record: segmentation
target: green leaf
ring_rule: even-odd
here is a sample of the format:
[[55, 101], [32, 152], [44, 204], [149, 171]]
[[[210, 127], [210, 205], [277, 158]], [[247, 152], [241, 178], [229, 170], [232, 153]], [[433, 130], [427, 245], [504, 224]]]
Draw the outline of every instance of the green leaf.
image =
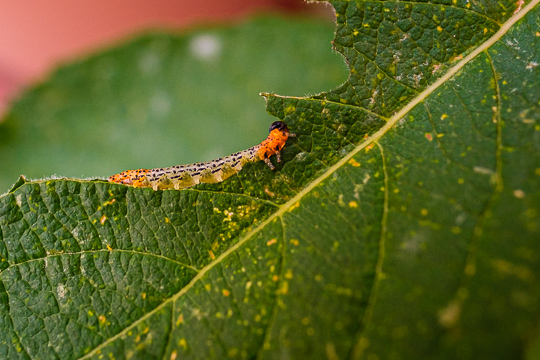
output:
[[213, 358], [506, 359], [537, 355], [540, 286], [540, 11], [538, 0], [527, 4], [504, 2], [403, 3], [399, 2], [332, 2], [338, 19], [334, 47], [345, 56], [351, 72], [347, 81], [335, 90], [310, 97], [286, 97], [266, 94], [268, 111], [286, 122], [298, 136], [288, 142], [279, 171], [273, 172], [262, 162], [248, 165], [236, 176], [221, 183], [182, 190], [155, 191], [96, 181], [49, 180], [19, 183], [0, 199], [0, 255], [1, 355], [16, 358]]

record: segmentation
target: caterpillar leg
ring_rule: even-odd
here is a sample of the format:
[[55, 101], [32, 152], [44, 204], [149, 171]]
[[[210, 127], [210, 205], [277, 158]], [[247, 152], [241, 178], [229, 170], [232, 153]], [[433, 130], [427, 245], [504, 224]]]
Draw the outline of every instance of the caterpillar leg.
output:
[[281, 152], [277, 151], [274, 153], [276, 154], [277, 162], [281, 162], [281, 158], [280, 153]]
[[133, 180], [131, 185], [135, 187], [147, 187], [151, 186], [151, 185], [145, 175], [144, 177]]
[[271, 170], [275, 170], [275, 168], [273, 164], [271, 162], [269, 158], [265, 158], [264, 161], [270, 168]]

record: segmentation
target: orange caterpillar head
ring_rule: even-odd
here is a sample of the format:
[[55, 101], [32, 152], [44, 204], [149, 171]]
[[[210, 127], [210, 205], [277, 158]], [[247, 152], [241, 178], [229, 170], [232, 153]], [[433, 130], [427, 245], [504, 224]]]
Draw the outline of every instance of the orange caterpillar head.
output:
[[289, 137], [297, 136], [295, 134], [291, 134], [287, 125], [282, 121], [275, 121], [270, 127], [269, 131], [270, 131], [268, 138], [261, 143], [258, 152], [260, 159], [265, 161], [265, 162], [273, 171], [274, 167], [270, 161], [269, 157], [275, 154], [279, 163], [281, 161], [280, 156], [280, 152]]
[[145, 175], [151, 171], [148, 169], [139, 169], [137, 170], [130, 170], [124, 171], [120, 173], [109, 177], [107, 181], [123, 184], [137, 186], [142, 186], [141, 183]]

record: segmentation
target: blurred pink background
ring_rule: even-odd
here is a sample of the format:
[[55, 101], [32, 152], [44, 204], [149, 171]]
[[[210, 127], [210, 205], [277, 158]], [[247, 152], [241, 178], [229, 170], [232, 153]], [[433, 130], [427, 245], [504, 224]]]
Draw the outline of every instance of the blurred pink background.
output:
[[144, 29], [166, 28], [183, 29], [197, 24], [224, 23], [241, 20], [249, 15], [268, 12], [303, 13], [321, 14], [330, 10], [320, 6], [315, 6], [305, 3], [301, 0], [179, 0], [96, 0], [88, 1], [58, 0], [6, 0], [0, 2], [0, 117], [8, 104], [24, 86], [43, 78], [49, 71], [60, 63], [82, 55], [100, 47], [106, 46]]

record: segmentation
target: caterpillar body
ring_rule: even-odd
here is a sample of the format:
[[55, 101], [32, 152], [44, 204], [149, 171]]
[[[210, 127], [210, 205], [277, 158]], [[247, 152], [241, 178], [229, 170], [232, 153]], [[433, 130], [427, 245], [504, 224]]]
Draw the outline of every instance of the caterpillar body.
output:
[[288, 138], [296, 136], [290, 133], [286, 124], [281, 121], [276, 121], [270, 126], [269, 135], [262, 143], [244, 150], [216, 160], [185, 165], [180, 165], [164, 168], [128, 170], [109, 177], [107, 181], [139, 187], [151, 187], [155, 190], [162, 189], [181, 189], [190, 187], [200, 183], [216, 183], [224, 180], [240, 171], [245, 163], [263, 160], [272, 170], [276, 169], [269, 158], [275, 154], [278, 162], [281, 162], [280, 153]]

